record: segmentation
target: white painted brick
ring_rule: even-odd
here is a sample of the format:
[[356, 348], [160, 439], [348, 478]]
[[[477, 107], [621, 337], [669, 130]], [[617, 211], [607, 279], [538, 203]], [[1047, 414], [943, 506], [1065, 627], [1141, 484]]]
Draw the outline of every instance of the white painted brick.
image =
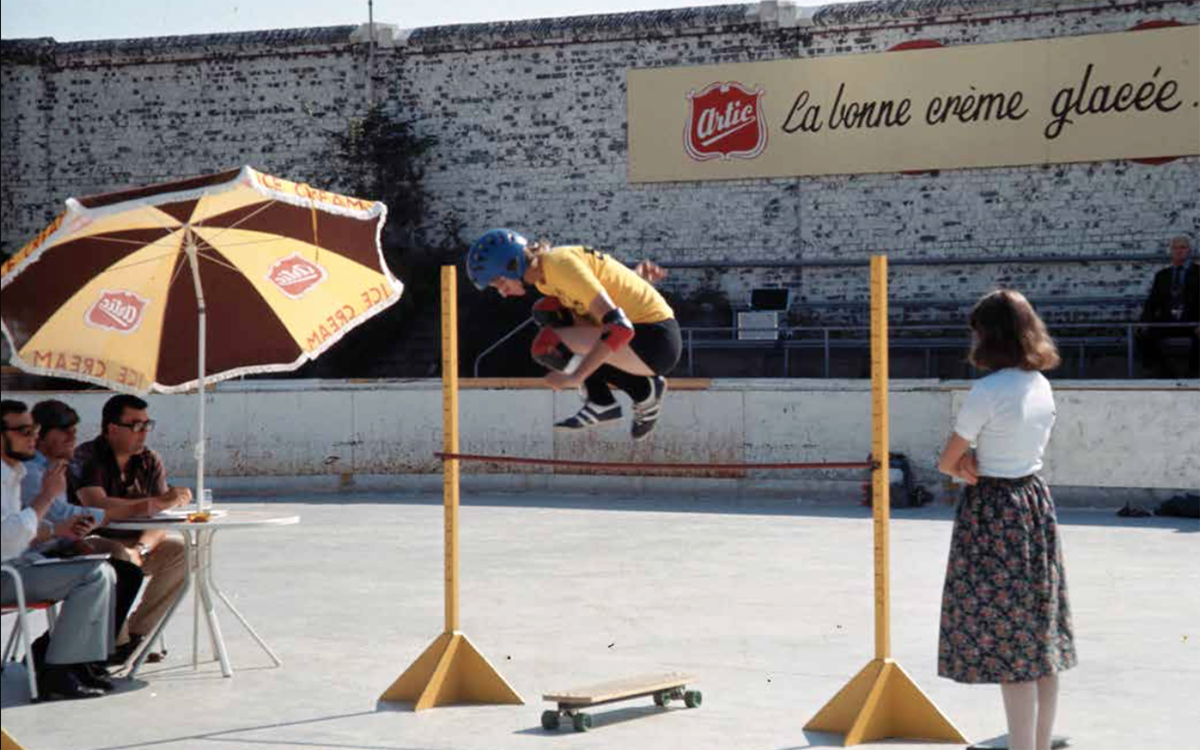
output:
[[[605, 17], [603, 22], [538, 21], [504, 25], [419, 30], [403, 45], [378, 52], [378, 96], [438, 140], [427, 174], [426, 240], [443, 243], [442, 228], [451, 217], [463, 223], [465, 240], [494, 224], [509, 224], [562, 241], [587, 241], [629, 259], [651, 256], [665, 262], [858, 258], [883, 249], [896, 259], [1157, 252], [1174, 232], [1200, 236], [1200, 159], [1192, 156], [1158, 168], [1127, 162], [941, 171], [936, 176], [891, 174], [637, 185], [627, 183], [624, 75], [629, 67], [661, 67], [882, 52], [903, 41], [934, 38], [949, 46], [1116, 32], [1157, 17], [1200, 23], [1200, 5], [1186, 2], [1147, 3], [914, 0], [882, 10], [832, 6], [818, 13], [816, 27], [779, 30], [711, 9]], [[316, 158], [327, 145], [325, 134], [363, 111], [368, 89], [365, 48], [348, 44], [350, 27], [338, 29], [160, 40], [44, 45], [33, 55], [27, 43], [4, 42], [0, 122], [3, 250], [14, 252], [60, 210], [63, 198], [247, 164], [299, 180], [318, 180]], [[972, 297], [999, 283], [1018, 284], [1030, 297], [1137, 296], [1144, 293], [1155, 263], [897, 267], [891, 282], [895, 298]], [[675, 271], [667, 288], [685, 294], [716, 286], [740, 302], [752, 286], [788, 283], [802, 301], [866, 300], [866, 271], [862, 267]]]

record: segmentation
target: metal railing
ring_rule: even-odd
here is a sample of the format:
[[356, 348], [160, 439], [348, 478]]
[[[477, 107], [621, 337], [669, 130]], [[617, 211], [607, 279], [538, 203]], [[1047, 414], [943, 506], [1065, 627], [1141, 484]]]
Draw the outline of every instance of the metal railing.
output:
[[[739, 350], [778, 351], [782, 353], [782, 377], [789, 377], [792, 351], [819, 350], [822, 355], [822, 377], [830, 378], [834, 351], [869, 351], [869, 326], [865, 324], [750, 328], [731, 326], [682, 327], [683, 345], [683, 360], [675, 372], [696, 377], [696, 350]], [[1048, 326], [1062, 353], [1077, 352], [1077, 377], [1086, 378], [1088, 350], [1121, 348], [1124, 354], [1126, 378], [1135, 378], [1135, 350], [1136, 330], [1144, 328], [1177, 329], [1196, 324], [1123, 322], [1109, 323], [1062, 323]], [[924, 350], [925, 377], [933, 377], [933, 351], [959, 350], [965, 355], [969, 346], [969, 334], [960, 326], [925, 324], [889, 324], [889, 349]], [[473, 375], [479, 378], [482, 361], [534, 321], [529, 318], [485, 349], [474, 359]], [[738, 338], [739, 334], [772, 334], [775, 338]], [[1088, 332], [1071, 336], [1070, 331]]]
[[[684, 340], [684, 358], [687, 375], [695, 377], [696, 349], [725, 349], [776, 350], [782, 352], [782, 376], [787, 377], [790, 372], [790, 353], [794, 350], [821, 350], [823, 377], [830, 378], [833, 351], [861, 349], [866, 354], [870, 346], [868, 325], [827, 325], [770, 328], [692, 327], [682, 329]], [[1048, 326], [1062, 354], [1077, 351], [1077, 377], [1086, 378], [1088, 350], [1122, 348], [1125, 359], [1125, 376], [1132, 379], [1135, 375], [1135, 352], [1136, 330], [1144, 328], [1178, 329], [1197, 324], [1119, 322], [1115, 323], [1065, 323]], [[889, 324], [889, 349], [925, 350], [925, 377], [932, 377], [932, 351], [959, 349], [965, 355], [970, 344], [969, 334], [959, 326], [924, 324]], [[738, 333], [778, 333], [777, 339], [748, 338], [739, 340]], [[1091, 332], [1083, 335], [1070, 335], [1069, 331]], [[1119, 332], [1106, 335], [1096, 332], [1105, 331]]]
[[475, 359], [473, 365], [473, 377], [480, 378], [479, 374], [480, 364], [484, 357], [490, 354], [526, 327], [534, 323], [534, 319], [530, 317], [514, 328], [480, 353]]

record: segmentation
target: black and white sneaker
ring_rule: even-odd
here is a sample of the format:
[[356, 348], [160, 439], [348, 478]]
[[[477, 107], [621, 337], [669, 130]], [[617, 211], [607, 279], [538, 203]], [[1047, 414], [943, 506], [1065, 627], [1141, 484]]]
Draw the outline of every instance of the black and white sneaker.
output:
[[622, 420], [622, 411], [620, 405], [615, 403], [609, 406], [600, 406], [588, 401], [579, 412], [572, 416], [554, 424], [555, 429], [567, 431], [582, 431], [593, 427], [612, 424]]
[[665, 378], [654, 375], [651, 379], [652, 393], [645, 401], [633, 404], [633, 417], [631, 429], [631, 435], [634, 441], [644, 440], [653, 430], [661, 413], [662, 401], [667, 389], [667, 384]]

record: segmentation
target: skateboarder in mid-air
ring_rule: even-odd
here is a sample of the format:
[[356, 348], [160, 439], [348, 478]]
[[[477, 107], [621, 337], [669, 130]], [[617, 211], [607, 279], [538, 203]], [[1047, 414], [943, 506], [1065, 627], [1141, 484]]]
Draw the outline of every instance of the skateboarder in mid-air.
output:
[[632, 270], [609, 255], [583, 246], [552, 246], [544, 240], [533, 243], [510, 229], [491, 229], [471, 245], [466, 258], [466, 272], [477, 289], [494, 288], [504, 297], [525, 295], [529, 284], [545, 295], [534, 304], [533, 316], [541, 327], [532, 345], [532, 357], [550, 370], [545, 379], [555, 390], [581, 388], [586, 401], [578, 413], [555, 424], [557, 430], [580, 432], [596, 426], [618, 423], [623, 412], [609, 387], [614, 386], [632, 397], [631, 437], [637, 442], [646, 438], [656, 426], [667, 387], [665, 377], [676, 365], [682, 352], [681, 334], [672, 309], [652, 284], [666, 275], [654, 262], [642, 261]]

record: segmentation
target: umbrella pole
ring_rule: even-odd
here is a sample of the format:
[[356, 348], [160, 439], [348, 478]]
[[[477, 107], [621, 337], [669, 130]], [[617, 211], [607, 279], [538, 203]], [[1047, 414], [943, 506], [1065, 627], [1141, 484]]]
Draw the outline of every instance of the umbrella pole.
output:
[[206, 321], [206, 306], [198, 267], [197, 246], [189, 233], [185, 248], [191, 269], [197, 303], [198, 311], [198, 436], [194, 451], [197, 475], [194, 501], [198, 509], [203, 509], [202, 504], [204, 493], [205, 423]]

